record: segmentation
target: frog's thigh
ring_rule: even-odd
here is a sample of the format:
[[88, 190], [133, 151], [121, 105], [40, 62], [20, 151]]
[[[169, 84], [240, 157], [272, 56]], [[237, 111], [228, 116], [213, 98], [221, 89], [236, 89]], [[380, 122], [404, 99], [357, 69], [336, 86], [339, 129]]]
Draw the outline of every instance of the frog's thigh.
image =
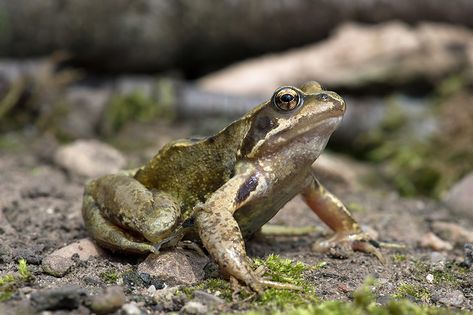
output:
[[150, 191], [139, 182], [132, 177], [121, 175], [109, 175], [100, 178], [88, 185], [86, 192], [90, 191], [103, 217], [109, 221], [130, 230], [137, 232], [150, 242], [155, 244], [167, 238], [173, 231], [180, 215], [180, 209], [177, 203], [172, 197], [163, 192], [154, 191]]
[[308, 205], [318, 216], [322, 221], [328, 225], [331, 229], [337, 233], [351, 234], [354, 233], [360, 233], [361, 231], [359, 224], [354, 220], [350, 213], [341, 201], [321, 185], [313, 174], [312, 176], [312, 180], [309, 186], [303, 191], [302, 195], [305, 201]]
[[106, 220], [101, 214], [97, 204], [91, 195], [86, 192], [83, 199], [82, 213], [85, 225], [94, 240], [102, 246], [112, 250], [141, 253], [152, 252], [156, 252], [155, 248], [150, 244], [141, 242], [133, 238], [133, 237], [126, 233], [118, 227]]

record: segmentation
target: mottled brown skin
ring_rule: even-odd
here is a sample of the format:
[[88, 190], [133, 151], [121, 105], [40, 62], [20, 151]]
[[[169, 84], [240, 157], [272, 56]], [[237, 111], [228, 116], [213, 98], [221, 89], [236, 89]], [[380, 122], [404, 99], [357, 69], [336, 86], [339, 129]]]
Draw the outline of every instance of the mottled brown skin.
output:
[[312, 166], [341, 120], [345, 110], [345, 104], [342, 98], [333, 92], [324, 91], [317, 82], [310, 81], [299, 87], [280, 87], [272, 97], [214, 136], [195, 141], [181, 140], [166, 145], [155, 157], [139, 170], [101, 177], [90, 182], [86, 185], [82, 210], [85, 224], [93, 238], [101, 245], [113, 250], [138, 253], [157, 252], [160, 247], [174, 246], [183, 238], [198, 237], [204, 246], [223, 271], [261, 293], [264, 286], [294, 288], [293, 286], [267, 281], [254, 271], [245, 250], [244, 237], [251, 235], [270, 219], [296, 194], [301, 193], [309, 206], [335, 233], [334, 237], [318, 246], [328, 248], [338, 243], [351, 244], [353, 248], [369, 252], [381, 257], [378, 251], [366, 241], [368, 237], [362, 233], [359, 226], [341, 202], [324, 188], [314, 177]]

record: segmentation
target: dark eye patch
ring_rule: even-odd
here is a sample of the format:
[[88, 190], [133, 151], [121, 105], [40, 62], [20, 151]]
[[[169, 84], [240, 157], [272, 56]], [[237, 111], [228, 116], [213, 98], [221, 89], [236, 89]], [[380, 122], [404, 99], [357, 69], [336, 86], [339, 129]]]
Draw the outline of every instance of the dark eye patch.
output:
[[244, 139], [241, 147], [240, 152], [243, 156], [247, 154], [251, 151], [258, 141], [265, 138], [268, 132], [275, 128], [279, 125], [276, 119], [268, 116], [258, 116], [252, 123], [250, 129]]

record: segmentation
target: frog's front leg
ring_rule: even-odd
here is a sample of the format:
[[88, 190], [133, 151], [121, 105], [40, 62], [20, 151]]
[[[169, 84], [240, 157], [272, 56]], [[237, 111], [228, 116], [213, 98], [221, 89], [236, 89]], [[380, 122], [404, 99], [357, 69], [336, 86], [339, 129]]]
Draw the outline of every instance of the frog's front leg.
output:
[[234, 212], [250, 200], [258, 196], [260, 191], [264, 191], [266, 184], [264, 178], [255, 173], [244, 175], [237, 175], [231, 179], [211, 196], [204, 204], [199, 206], [196, 210], [196, 218], [195, 222], [201, 239], [205, 247], [213, 258], [224, 272], [244, 283], [258, 293], [263, 293], [263, 286], [270, 286], [279, 288], [296, 289], [300, 288], [290, 284], [279, 283], [270, 281], [263, 279], [259, 273], [253, 270], [251, 262], [245, 251], [244, 241], [239, 227], [237, 222], [233, 216]]
[[312, 172], [311, 177], [310, 185], [303, 191], [302, 195], [305, 201], [308, 205], [318, 216], [326, 224], [335, 232], [334, 236], [323, 242], [314, 244], [314, 249], [321, 251], [327, 250], [339, 244], [350, 244], [353, 250], [363, 251], [375, 255], [384, 264], [385, 260], [379, 249], [372, 245], [377, 243], [368, 235], [362, 231], [359, 225], [354, 219], [348, 210], [341, 201], [320, 184]]
[[88, 183], [85, 188], [82, 211], [85, 225], [91, 235], [99, 244], [112, 250], [142, 253], [158, 251], [160, 245], [171, 237], [180, 214], [180, 209], [172, 197], [162, 192], [149, 190], [129, 174], [116, 174], [101, 177]]

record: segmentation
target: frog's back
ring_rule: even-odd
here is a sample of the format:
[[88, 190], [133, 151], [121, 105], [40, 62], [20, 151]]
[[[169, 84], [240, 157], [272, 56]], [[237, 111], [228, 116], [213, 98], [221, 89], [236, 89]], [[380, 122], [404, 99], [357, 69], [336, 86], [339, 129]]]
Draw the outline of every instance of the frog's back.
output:
[[187, 210], [200, 201], [202, 202], [213, 192], [223, 185], [233, 174], [237, 156], [237, 152], [241, 144], [240, 132], [246, 132], [234, 123], [218, 134], [214, 136], [199, 140], [180, 140], [168, 144], [135, 175], [136, 179], [149, 188], [167, 192], [182, 202], [183, 210]]

